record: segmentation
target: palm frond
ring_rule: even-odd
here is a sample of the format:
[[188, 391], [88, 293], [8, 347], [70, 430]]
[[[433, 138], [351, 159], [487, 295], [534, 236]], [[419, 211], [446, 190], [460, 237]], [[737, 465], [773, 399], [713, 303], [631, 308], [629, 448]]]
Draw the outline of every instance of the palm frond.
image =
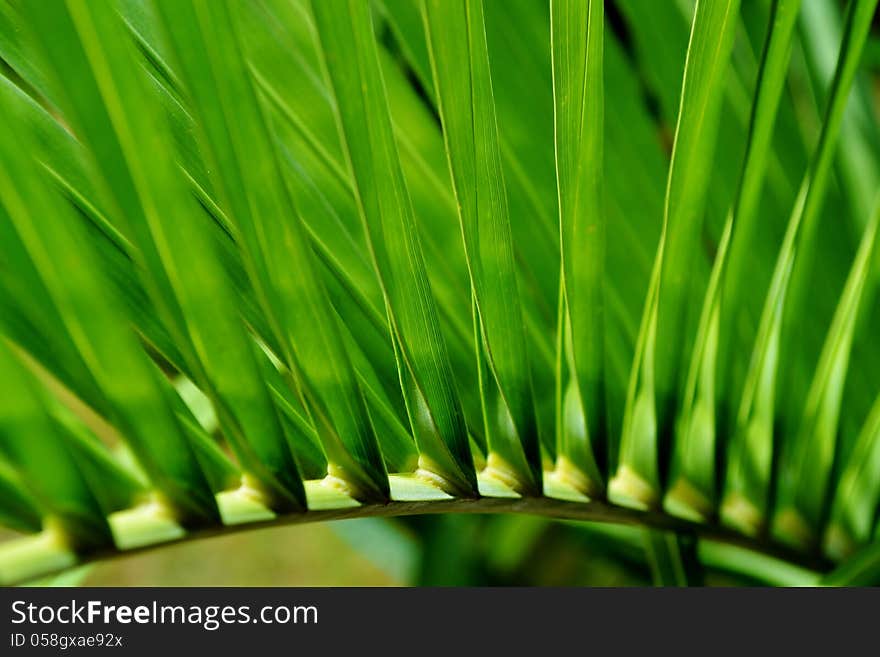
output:
[[[880, 346], [872, 338], [878, 327], [877, 103], [867, 90], [877, 72], [862, 62], [878, 0], [849, 0], [844, 16], [830, 0], [652, 2], [447, 0], [114, 0], [1, 1], [0, 15], [0, 212], [0, 522], [13, 536], [0, 545], [0, 584], [38, 578], [103, 558], [240, 529], [353, 517], [444, 513], [523, 514], [576, 521], [579, 537], [622, 561], [639, 563], [657, 584], [694, 585], [721, 571], [776, 584], [876, 582], [880, 572]], [[428, 536], [431, 541], [468, 542], [452, 523]], [[513, 525], [499, 520], [492, 536], [509, 551]]]

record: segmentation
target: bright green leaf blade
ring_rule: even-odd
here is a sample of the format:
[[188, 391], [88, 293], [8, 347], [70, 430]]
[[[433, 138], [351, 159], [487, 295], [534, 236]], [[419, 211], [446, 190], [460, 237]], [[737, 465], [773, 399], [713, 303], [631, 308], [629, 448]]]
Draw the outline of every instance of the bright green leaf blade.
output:
[[654, 586], [676, 587], [697, 586], [702, 584], [703, 576], [702, 569], [696, 555], [697, 544], [694, 537], [682, 535], [671, 531], [651, 530], [643, 531], [646, 552]]
[[304, 226], [285, 184], [263, 110], [259, 104], [235, 28], [236, 5], [223, 2], [195, 2], [191, 7], [175, 2], [157, 3], [203, 131], [203, 146], [217, 185], [221, 204], [234, 226], [250, 279], [275, 338], [282, 345], [284, 362], [295, 373], [327, 453], [330, 472], [351, 486], [357, 496], [374, 499], [387, 499], [388, 485], [385, 469], [354, 372], [339, 333], [338, 321], [316, 272], [316, 265]]
[[[194, 454], [176, 422], [160, 387], [158, 371], [148, 360], [126, 322], [109, 287], [94, 268], [88, 240], [80, 232], [81, 227], [50, 189], [40, 184], [37, 165], [28, 159], [32, 150], [23, 136], [7, 129], [0, 138], [0, 194], [9, 218], [28, 251], [70, 336], [113, 410], [113, 420], [125, 436], [156, 487], [184, 522], [196, 523], [217, 519], [215, 503]], [[7, 116], [16, 117], [6, 91], [0, 90], [0, 100]], [[19, 116], [20, 126], [27, 124]]]
[[133, 506], [147, 497], [149, 490], [147, 483], [133, 471], [125, 466], [69, 409], [48, 398], [48, 404], [55, 429], [63, 438], [71, 458], [76, 464], [105, 515]]
[[[841, 230], [835, 225], [840, 218], [839, 208], [833, 213], [823, 211], [821, 198], [816, 209], [805, 207], [805, 214], [816, 218], [802, 223], [783, 311], [778, 412], [784, 432], [791, 437], [795, 434], [801, 410], [809, 393], [810, 370], [816, 366], [827, 329], [827, 323], [802, 322], [804, 313], [821, 309], [823, 317], [830, 318], [837, 304], [837, 297], [852, 256], [847, 252], [847, 245], [856, 243], [869, 219], [875, 186], [864, 192], [847, 187], [846, 180], [842, 180], [844, 194], [840, 194], [831, 183], [828, 201], [850, 198], [855, 205], [854, 210], [866, 212], [851, 220], [852, 231]], [[857, 107], [860, 54], [864, 46], [857, 46], [854, 50], [857, 55], [852, 61], [854, 79], [849, 83], [836, 140], [828, 165], [831, 170], [829, 180], [841, 171], [835, 164], [847, 159], [840, 140], [851, 127], [849, 107]], [[877, 2], [852, 2], [848, 4], [841, 48], [848, 48], [852, 38], [860, 39], [859, 34], [872, 20], [877, 8]], [[870, 141], [863, 138], [862, 143], [870, 148]], [[822, 232], [820, 226], [833, 226]], [[829, 98], [835, 89], [832, 82]], [[867, 162], [865, 174], [870, 177]], [[827, 112], [822, 121], [828, 123]], [[863, 205], [868, 207], [868, 211], [861, 210]], [[841, 239], [852, 235], [851, 239]]]
[[6, 344], [0, 341], [0, 450], [27, 484], [52, 521], [57, 523], [74, 544], [81, 548], [92, 548], [112, 544], [110, 530], [103, 513], [90, 487], [73, 459], [63, 439], [52, 425], [45, 405], [41, 403], [34, 381], [17, 361]]
[[42, 526], [41, 513], [38, 502], [25, 488], [19, 476], [4, 458], [0, 458], [0, 526], [20, 532], [34, 533], [40, 531]]
[[[733, 322], [744, 280], [743, 271], [753, 247], [758, 204], [765, 179], [777, 111], [787, 75], [792, 39], [801, 0], [774, 0], [772, 7], [758, 78], [740, 181], [715, 260], [704, 300], [678, 418], [670, 472], [670, 487], [663, 506], [671, 513], [705, 519], [714, 511], [716, 493], [717, 359], [729, 357], [728, 351], [719, 345], [720, 335], [728, 336], [731, 331], [721, 331], [726, 322]], [[729, 472], [735, 472], [742, 466], [740, 449], [735, 443], [731, 448]]]
[[880, 397], [879, 395], [842, 470], [834, 496], [824, 543], [825, 550], [834, 558], [841, 558], [849, 555], [857, 545], [869, 542], [880, 510]]
[[430, 0], [425, 3], [425, 21], [440, 112], [476, 305], [483, 353], [491, 377], [483, 384], [484, 410], [487, 420], [490, 470], [525, 493], [538, 494], [541, 489], [541, 463], [525, 331], [518, 292], [507, 198], [502, 170], [481, 0], [442, 1]]
[[234, 463], [215, 439], [202, 428], [191, 414], [178, 411], [177, 416], [181, 425], [185, 430], [212, 490], [216, 493], [232, 490], [241, 486], [243, 482], [241, 469]]
[[51, 587], [55, 588], [68, 587], [78, 587], [82, 586], [84, 581], [93, 570], [93, 564], [87, 564], [87, 565], [65, 571], [57, 575], [53, 575], [28, 582], [25, 586], [40, 587]]
[[24, 21], [19, 6], [10, 2], [0, 3], [0, 58], [3, 64], [2, 70], [4, 75], [35, 101], [44, 104], [51, 100], [52, 94], [47, 79], [41, 68], [41, 63], [34, 46], [32, 35], [22, 28]]
[[663, 230], [644, 311], [625, 411], [618, 469], [609, 486], [609, 494], [613, 500], [636, 506], [656, 506], [660, 500], [660, 463], [668, 446], [666, 438], [672, 430], [670, 413], [679, 391], [683, 354], [689, 354], [693, 344], [696, 319], [688, 314], [688, 300], [701, 292], [694, 288], [694, 271], [700, 246], [699, 242], [724, 89], [724, 83], [737, 24], [739, 0], [698, 2], [694, 16], [681, 93], [681, 100], [666, 193]]
[[820, 583], [826, 586], [877, 586], [880, 581], [880, 542], [875, 542], [850, 558], [822, 579]]
[[740, 482], [733, 482], [736, 487], [728, 495], [726, 515], [740, 527], [755, 532], [765, 521], [774, 449], [775, 402], [783, 316], [793, 263], [801, 242], [804, 225], [814, 229], [827, 185], [836, 142], [847, 97], [858, 63], [872, 13], [870, 5], [876, 5], [876, 0], [856, 0], [852, 6], [846, 39], [843, 43], [819, 141], [789, 220], [785, 238], [778, 255], [772, 281], [764, 305], [735, 424], [733, 444], [744, 452], [734, 461], [740, 469]]
[[[112, 6], [91, 7], [86, 3], [70, 2], [71, 35], [57, 31], [47, 48], [59, 71], [59, 79], [78, 79], [77, 89], [68, 93], [76, 115], [82, 124], [135, 243], [156, 306], [163, 309], [166, 322], [176, 330], [177, 342], [213, 397], [226, 434], [252, 483], [265, 491], [270, 505], [279, 509], [304, 508], [305, 494], [267, 389], [258, 375], [253, 345], [238, 316], [233, 290], [213, 252], [210, 224], [188, 190], [175, 164], [170, 137], [161, 121], [160, 107], [139, 76], [129, 37]], [[72, 48], [55, 52], [52, 47], [62, 36], [82, 43], [82, 56]], [[142, 154], [149, 151], [156, 156], [145, 160]], [[113, 130], [106, 130], [105, 116]], [[84, 82], [93, 77], [93, 85]]]
[[[306, 46], [298, 33], [304, 18], [310, 24], [312, 19], [295, 5], [271, 4], [240, 15], [250, 68], [258, 89], [277, 114], [270, 123], [282, 153], [282, 165], [296, 205], [307, 222], [309, 237], [323, 267], [322, 276], [337, 314], [346, 318], [344, 337], [358, 375], [368, 377], [375, 392], [386, 393], [395, 413], [405, 417], [392, 350], [381, 306], [381, 293], [370, 266], [366, 247], [359, 244], [359, 222], [348, 177], [339, 163], [343, 154], [326, 151], [313, 116], [326, 95], [309, 56], [292, 56]], [[155, 33], [138, 8], [126, 4], [126, 17], [143, 49], [149, 50], [148, 63], [163, 80], [177, 80], [165, 61], [158, 59], [162, 44], [143, 35]], [[254, 292], [241, 284], [244, 273], [232, 241], [220, 240], [225, 266], [232, 268], [243, 301], [245, 318], [263, 339], [270, 339], [256, 308], [248, 301]], [[176, 134], [182, 137], [181, 149], [188, 155], [196, 148], [192, 135], [197, 129], [190, 115], [180, 111], [173, 98], [181, 83], [159, 85], [160, 95], [171, 103], [170, 118]], [[201, 202], [210, 207], [224, 237], [228, 235], [229, 220], [204, 188], [209, 185], [200, 162], [187, 158], [183, 164]], [[412, 452], [412, 439], [401, 434], [397, 418], [383, 416], [387, 421], [381, 428], [400, 440], [383, 441], [383, 454], [390, 468], [405, 463]], [[311, 478], [317, 476], [317, 462], [326, 460], [308, 440], [303, 446], [298, 440], [291, 444], [303, 467], [308, 466]], [[282, 23], [286, 32], [278, 34], [261, 29], [265, 19]], [[283, 394], [285, 401], [300, 406], [286, 390], [286, 384], [273, 383], [273, 393]], [[326, 103], [330, 127], [335, 130], [330, 104]], [[277, 374], [272, 366], [262, 372], [277, 380]], [[350, 213], [357, 221], [355, 227], [342, 217]], [[299, 117], [304, 111], [309, 116], [308, 125]], [[304, 91], [314, 86], [316, 97]], [[290, 54], [279, 58], [279, 48]], [[446, 270], [441, 281], [453, 276]], [[329, 170], [329, 176], [321, 175], [324, 168]], [[383, 400], [381, 413], [388, 410]], [[275, 343], [271, 350], [281, 353]], [[350, 337], [357, 334], [357, 345]], [[376, 408], [368, 401], [371, 412]], [[328, 212], [334, 222], [327, 221]]]
[[557, 433], [557, 473], [572, 477], [576, 487], [589, 495], [600, 495], [604, 486], [597, 462], [596, 447], [605, 439], [604, 351], [604, 277], [606, 220], [603, 194], [604, 158], [604, 6], [602, 0], [554, 0], [551, 4], [551, 40], [553, 51], [556, 161], [562, 255], [562, 275], [566, 313], [558, 330], [565, 331], [564, 346], [569, 373]]
[[825, 516], [833, 463], [837, 449], [841, 403], [850, 359], [851, 349], [857, 318], [867, 290], [880, 222], [880, 197], [878, 197], [835, 313], [811, 384], [800, 425], [782, 467], [776, 503], [777, 511], [776, 522], [802, 528], [808, 543], [815, 543]]
[[402, 383], [413, 387], [404, 389], [414, 434], [421, 454], [421, 467], [445, 479], [453, 490], [469, 495], [476, 492], [476, 479], [465, 426], [425, 267], [411, 203], [398, 158], [367, 4], [356, 1], [349, 3], [312, 3], [325, 55], [325, 60], [339, 105], [340, 127], [351, 165], [375, 266], [383, 287], [388, 319], [397, 353]]
[[[521, 297], [534, 389], [548, 389], [553, 385], [554, 367], [552, 336], [556, 323], [555, 312], [550, 300], [558, 284], [559, 249], [553, 142], [553, 107], [548, 7], [539, 3], [489, 3], [484, 6], [487, 43], [493, 79], [493, 92], [498, 123], [498, 133], [517, 268], [518, 287]], [[381, 9], [409, 66], [416, 74], [433, 111], [437, 109], [426, 36], [420, 14], [420, 3], [394, 1], [382, 3]], [[541, 445], [551, 457], [555, 455], [554, 398], [535, 396]], [[439, 270], [430, 249], [426, 249], [432, 284], [440, 302]], [[462, 255], [460, 230], [456, 223], [455, 240], [459, 247], [441, 246], [440, 263], [449, 261], [448, 252]], [[480, 388], [466, 379], [458, 390], [466, 409], [474, 396], [467, 393]], [[423, 216], [414, 191], [423, 176], [408, 176], [407, 181], [417, 207], [417, 216]], [[446, 183], [449, 175], [441, 136], [439, 141], [443, 173], [438, 179]], [[432, 171], [436, 172], [433, 146], [420, 139], [416, 146], [431, 153]], [[448, 185], [449, 210], [455, 212], [452, 190]], [[392, 115], [401, 116], [396, 102], [391, 100]], [[482, 441], [482, 431], [476, 432], [469, 415], [470, 430]], [[411, 122], [407, 122], [406, 135], [412, 134]]]
[[[880, 182], [880, 169], [877, 153], [879, 132], [870, 97], [870, 81], [858, 73], [853, 91], [843, 118], [837, 162], [837, 171], [846, 192], [845, 197], [852, 208], [849, 215], [858, 229], [862, 230], [871, 213], [875, 190]], [[804, 48], [818, 85], [823, 88], [829, 86], [834, 74], [835, 54], [843, 33], [841, 14], [844, 6], [836, 7], [832, 0], [814, 0], [805, 4], [801, 19]]]
[[[268, 44], [252, 45], [254, 77], [261, 92], [278, 115], [273, 125], [277, 138], [283, 143], [288, 180], [319, 256], [335, 277], [326, 283], [333, 303], [360, 345], [402, 419], [407, 420], [378, 279], [374, 273], [344, 155], [334, 152], [336, 125], [332, 91], [320, 85], [324, 78], [323, 71], [310, 69], [304, 61], [310, 59], [298, 51], [312, 43], [298, 43], [297, 20], [312, 23], [309, 15], [286, 16], [284, 4], [273, 5], [273, 14], [287, 29], [282, 47], [291, 51], [290, 57], [279, 58], [277, 49]], [[440, 133], [394, 61], [380, 49], [380, 59], [402, 166], [419, 226], [424, 255], [450, 356], [456, 365], [470, 362], [467, 307], [463, 303], [470, 295], [466, 267], [456, 220], [451, 186], [442, 176], [448, 176]], [[470, 429], [474, 431], [478, 419], [476, 386], [467, 367], [454, 367]], [[328, 117], [333, 136], [320, 134]], [[255, 28], [251, 41], [261, 42], [260, 31]], [[339, 229], [325, 218], [329, 212]]]

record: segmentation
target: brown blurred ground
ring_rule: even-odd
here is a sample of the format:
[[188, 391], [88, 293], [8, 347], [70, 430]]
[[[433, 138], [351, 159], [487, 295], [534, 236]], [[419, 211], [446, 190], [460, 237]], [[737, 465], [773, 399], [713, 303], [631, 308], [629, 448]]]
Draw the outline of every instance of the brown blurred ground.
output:
[[166, 547], [131, 557], [123, 557], [95, 565], [82, 583], [88, 586], [386, 586], [400, 584], [357, 552], [328, 526], [311, 524], [259, 530]]

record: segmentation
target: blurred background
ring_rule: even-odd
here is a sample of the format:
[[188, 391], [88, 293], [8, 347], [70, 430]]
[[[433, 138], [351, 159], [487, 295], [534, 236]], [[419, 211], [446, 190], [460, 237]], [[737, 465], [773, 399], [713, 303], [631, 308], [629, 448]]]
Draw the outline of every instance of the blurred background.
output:
[[[652, 576], [645, 561], [642, 532], [639, 528], [553, 520], [525, 515], [429, 515], [399, 518], [365, 518], [247, 530], [223, 536], [194, 540], [91, 564], [31, 583], [35, 585], [66, 586], [432, 586], [496, 585], [603, 586], [650, 585]], [[716, 583], [737, 584], [741, 581], [719, 574], [710, 575]], [[0, 541], [15, 537], [17, 533], [0, 529]]]
[[[636, 528], [549, 520], [533, 516], [431, 515], [405, 518], [367, 518], [254, 530], [176, 545], [94, 564], [42, 583], [55, 585], [126, 586], [503, 586], [642, 586], [651, 584], [651, 575], [645, 560], [641, 529]], [[755, 583], [734, 575], [708, 570], [705, 575], [707, 585], [738, 585]]]
[[[472, 585], [650, 585], [650, 576], [637, 544], [630, 564], [618, 554], [616, 560], [602, 558], [594, 533], [576, 526], [528, 516], [424, 516], [394, 519], [367, 518], [251, 531], [219, 538], [206, 539], [94, 565], [79, 575], [82, 585], [101, 586], [341, 586]], [[638, 531], [623, 528], [623, 533], [632, 532], [638, 541]]]

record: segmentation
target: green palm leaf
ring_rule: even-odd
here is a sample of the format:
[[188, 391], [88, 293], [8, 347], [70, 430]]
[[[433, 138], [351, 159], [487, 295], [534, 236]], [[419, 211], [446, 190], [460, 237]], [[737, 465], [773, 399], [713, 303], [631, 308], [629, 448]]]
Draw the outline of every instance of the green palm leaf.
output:
[[[0, 178], [0, 526], [0, 584], [19, 583], [65, 572], [79, 582], [81, 565], [125, 552], [257, 527], [355, 517], [477, 513], [482, 517], [413, 520], [422, 583], [499, 581], [500, 573], [537, 574], [560, 540], [567, 555], [661, 585], [696, 585], [721, 581], [841, 585], [880, 582], [880, 347], [877, 343], [877, 101], [868, 91], [879, 72], [861, 53], [878, 42], [871, 30], [878, 0], [849, 0], [842, 17], [831, 0], [648, 2], [637, 0], [373, 0], [113, 0], [0, 1]], [[365, 552], [402, 553], [378, 517], [362, 542]]]

